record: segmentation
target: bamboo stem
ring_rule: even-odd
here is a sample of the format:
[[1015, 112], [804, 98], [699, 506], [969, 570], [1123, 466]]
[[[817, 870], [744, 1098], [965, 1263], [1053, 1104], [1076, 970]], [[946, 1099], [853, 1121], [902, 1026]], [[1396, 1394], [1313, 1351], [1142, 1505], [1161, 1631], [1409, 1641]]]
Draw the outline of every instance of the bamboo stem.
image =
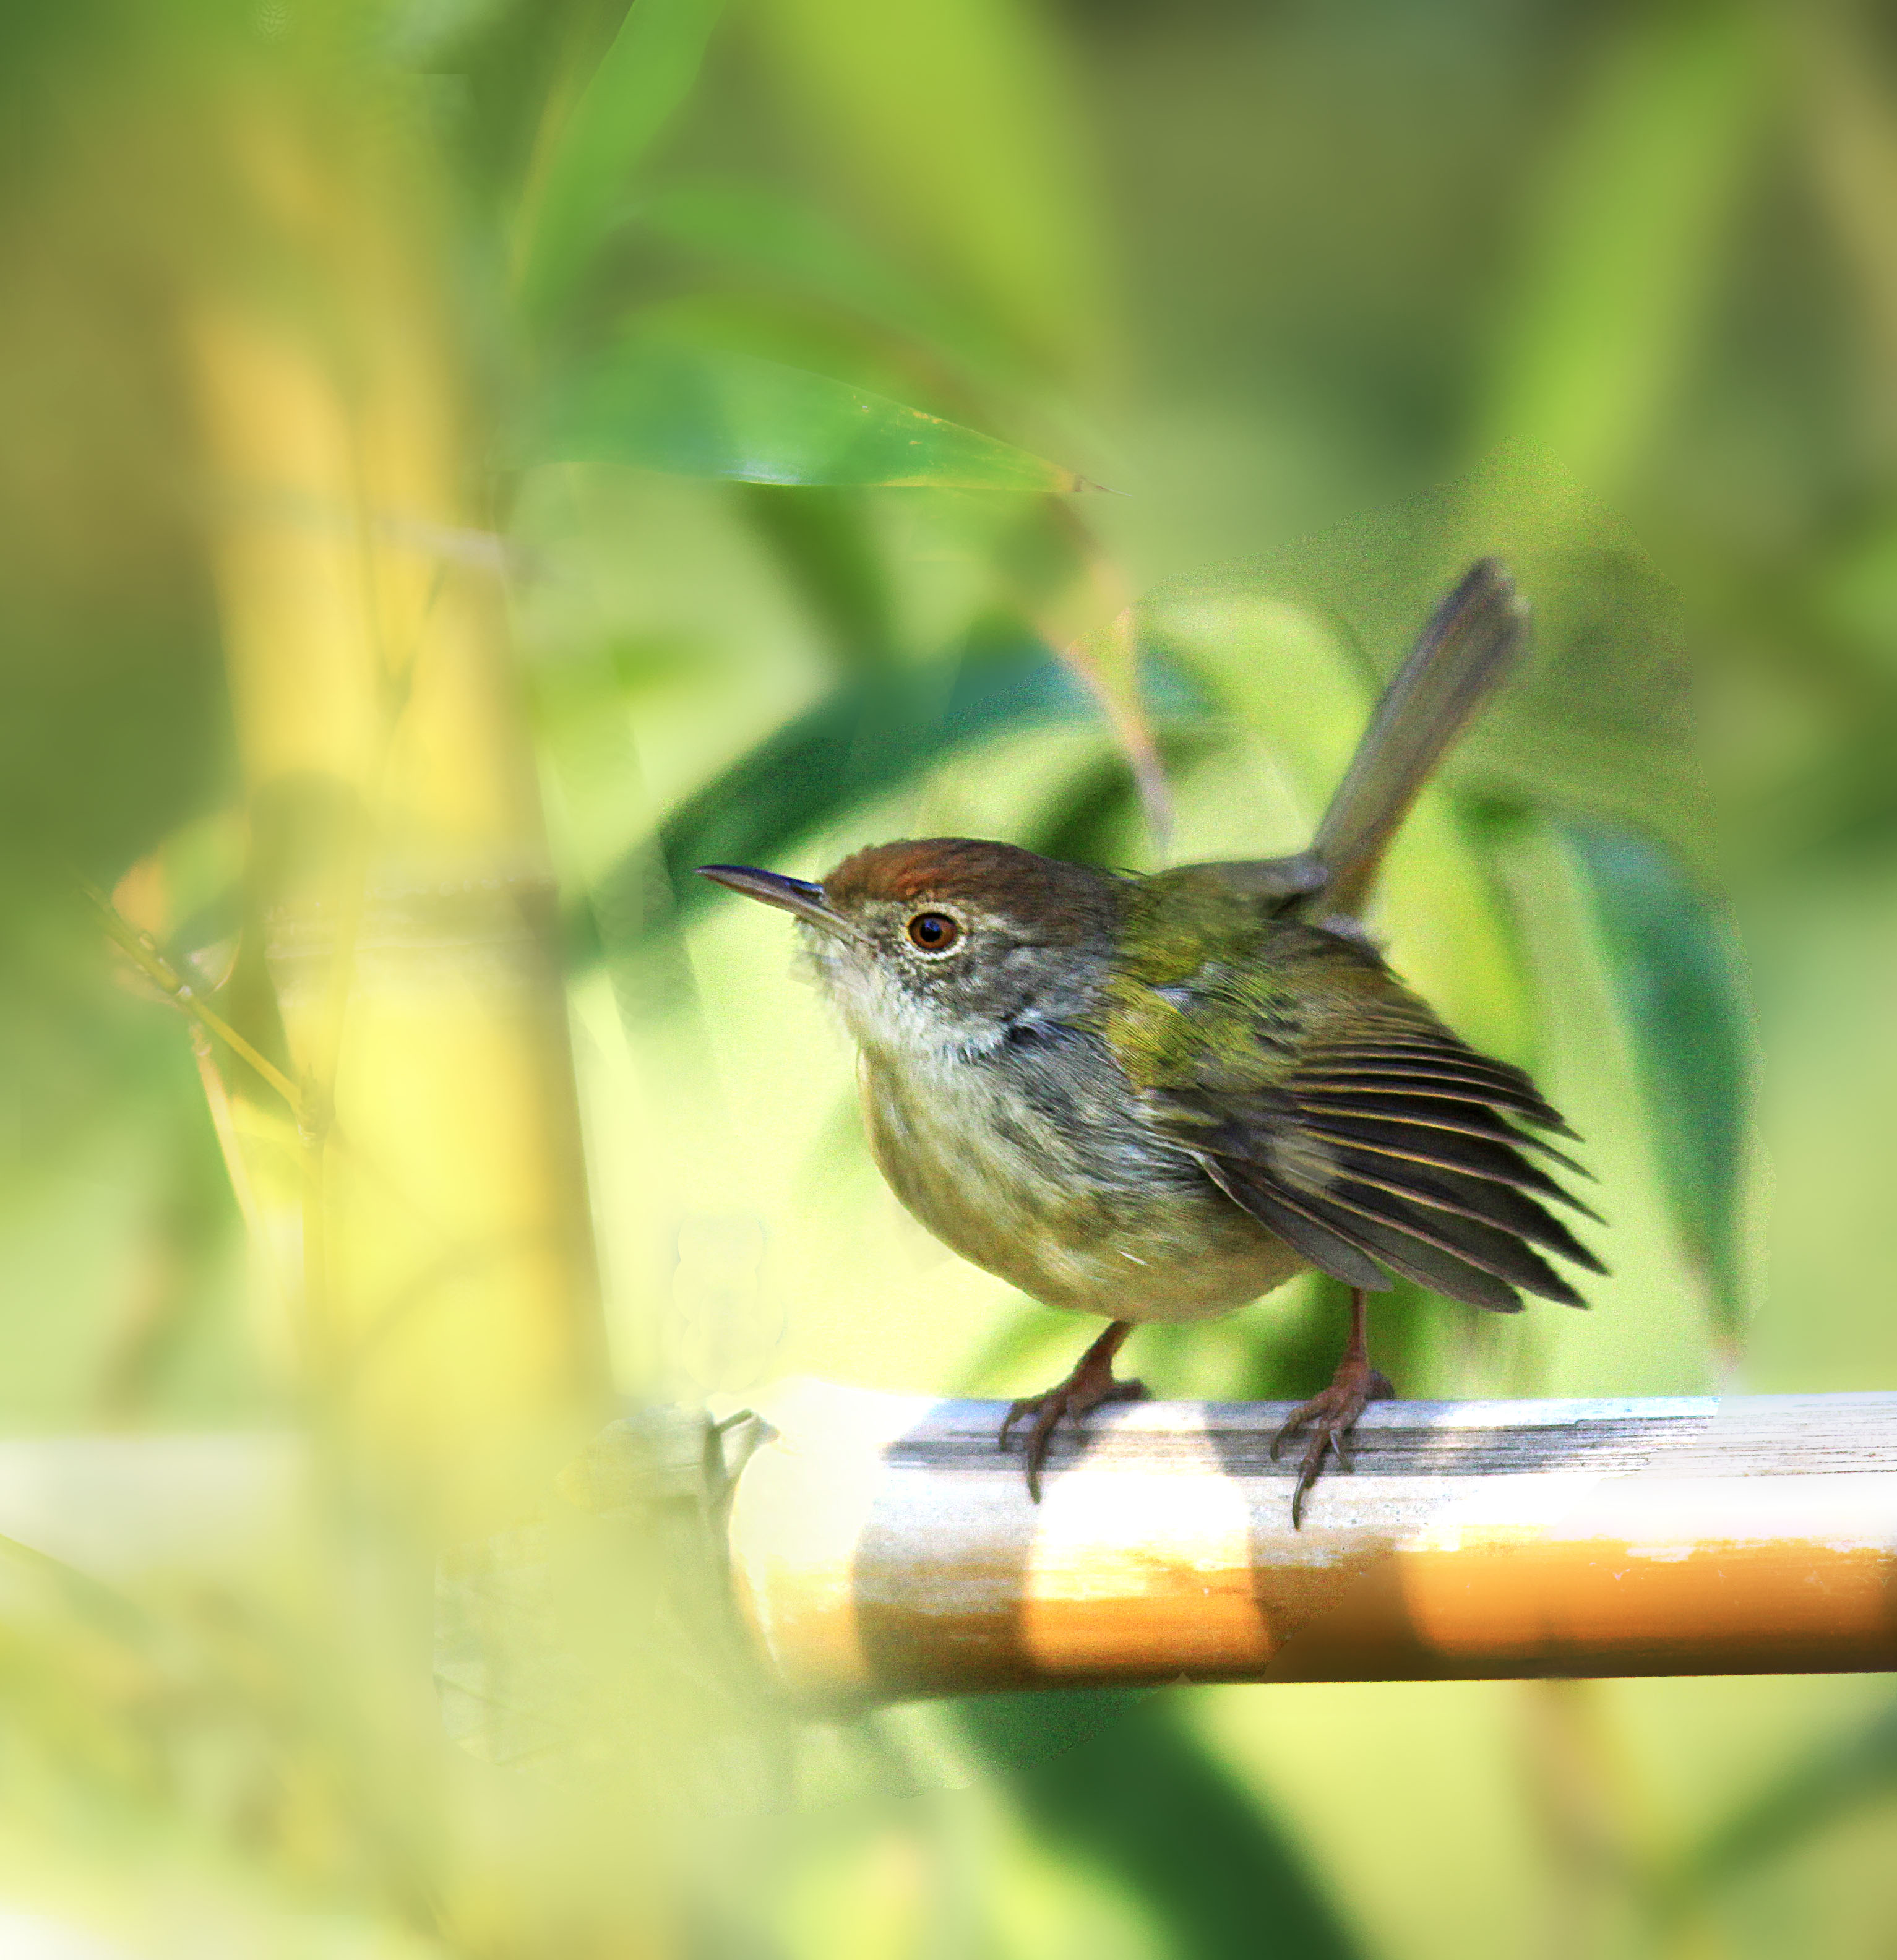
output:
[[1358, 1426], [1354, 1475], [1328, 1471], [1307, 1499], [1303, 1530], [1290, 1522], [1294, 1465], [1272, 1463], [1268, 1449], [1287, 1406], [1148, 1403], [1096, 1414], [1081, 1443], [1057, 1443], [1038, 1507], [1028, 1500], [1019, 1456], [995, 1448], [1004, 1405], [886, 1396], [802, 1381], [776, 1392], [756, 1423], [729, 1516], [730, 1558], [738, 1602], [772, 1675], [795, 1697], [820, 1703], [875, 1701], [986, 1690], [1179, 1679], [1278, 1681], [1856, 1670], [1897, 1667], [1897, 1395], [1372, 1405]]
[[[608, 1380], [556, 930], [529, 733], [508, 656], [506, 603], [492, 567], [444, 552], [479, 510], [478, 428], [463, 390], [447, 275], [428, 253], [428, 194], [396, 139], [290, 92], [231, 101], [224, 137], [259, 238], [302, 268], [301, 305], [247, 260], [192, 294], [180, 321], [212, 495], [208, 542], [250, 819], [247, 1011], [210, 1024], [275, 1089], [294, 1082], [294, 1147], [266, 1132], [243, 1169], [287, 1287], [295, 1375], [317, 1414], [465, 1531], [538, 1486], [606, 1411]], [[240, 1103], [256, 1085], [241, 1076], [228, 1086]], [[230, 1126], [240, 1149], [255, 1126]]]

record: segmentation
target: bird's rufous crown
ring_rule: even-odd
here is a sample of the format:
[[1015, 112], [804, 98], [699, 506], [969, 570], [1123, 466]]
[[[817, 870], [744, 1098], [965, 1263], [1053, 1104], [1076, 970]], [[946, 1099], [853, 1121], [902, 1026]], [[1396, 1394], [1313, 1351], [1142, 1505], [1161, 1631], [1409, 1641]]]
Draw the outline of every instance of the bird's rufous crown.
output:
[[1076, 939], [1098, 928], [1109, 910], [1114, 880], [1099, 871], [1057, 862], [1011, 845], [962, 838], [897, 841], [860, 850], [836, 867], [821, 882], [826, 901], [842, 912], [877, 901], [909, 903], [935, 901], [956, 903], [1042, 928], [1066, 923]]

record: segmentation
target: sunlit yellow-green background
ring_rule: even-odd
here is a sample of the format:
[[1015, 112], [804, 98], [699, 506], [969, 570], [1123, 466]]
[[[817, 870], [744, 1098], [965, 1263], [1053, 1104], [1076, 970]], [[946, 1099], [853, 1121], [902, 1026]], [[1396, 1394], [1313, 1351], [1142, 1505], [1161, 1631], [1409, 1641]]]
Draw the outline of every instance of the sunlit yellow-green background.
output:
[[[795, 970], [786, 922], [691, 880], [699, 861], [748, 858], [803, 876], [888, 835], [976, 833], [1130, 867], [1299, 846], [1405, 639], [1469, 556], [1504, 553], [1537, 612], [1536, 659], [1425, 801], [1393, 861], [1377, 921], [1394, 960], [1469, 1038], [1531, 1067], [1588, 1141], [1612, 1271], [1583, 1316], [1542, 1306], [1506, 1325], [1402, 1293], [1379, 1309], [1372, 1344], [1409, 1394], [1663, 1395], [1897, 1387], [1897, 24], [1871, 5], [1065, 0], [406, 0], [14, 7], [0, 28], [0, 1955], [905, 1956], [1886, 1955], [1897, 1924], [1897, 1701], [1883, 1678], [1238, 1688], [1001, 1699], [802, 1725], [763, 1704], [687, 1599], [680, 1546], [650, 1518], [576, 1548], [586, 1683], [520, 1672], [532, 1747], [447, 1741], [434, 1688], [437, 1553], [518, 1534], [613, 1398], [724, 1407], [797, 1371], [883, 1389], [1010, 1395], [1052, 1379], [1089, 1332], [956, 1262], [896, 1208], [861, 1142], [846, 1044]], [[1303, 1394], [1335, 1357], [1338, 1303], [1310, 1281], [1217, 1325], [1142, 1333], [1130, 1357], [1159, 1393]]]

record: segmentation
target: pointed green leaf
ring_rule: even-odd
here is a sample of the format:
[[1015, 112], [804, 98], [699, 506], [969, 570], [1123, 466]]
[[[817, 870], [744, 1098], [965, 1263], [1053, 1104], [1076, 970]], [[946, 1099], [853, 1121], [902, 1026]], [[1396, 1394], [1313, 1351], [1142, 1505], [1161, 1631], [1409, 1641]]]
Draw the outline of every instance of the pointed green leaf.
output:
[[1637, 1058], [1659, 1166], [1677, 1226], [1689, 1253], [1704, 1274], [1726, 1333], [1736, 1338], [1743, 1309], [1738, 1224], [1749, 1095], [1746, 991], [1733, 936], [1715, 905], [1689, 881], [1671, 856], [1644, 836], [1599, 823], [1569, 822], [1563, 830], [1587, 876], [1606, 957]]
[[1071, 492], [1087, 486], [1072, 472], [996, 439], [833, 378], [744, 354], [649, 339], [629, 341], [557, 395], [541, 451], [546, 460], [622, 463], [684, 476], [782, 485], [922, 486], [1033, 492]]

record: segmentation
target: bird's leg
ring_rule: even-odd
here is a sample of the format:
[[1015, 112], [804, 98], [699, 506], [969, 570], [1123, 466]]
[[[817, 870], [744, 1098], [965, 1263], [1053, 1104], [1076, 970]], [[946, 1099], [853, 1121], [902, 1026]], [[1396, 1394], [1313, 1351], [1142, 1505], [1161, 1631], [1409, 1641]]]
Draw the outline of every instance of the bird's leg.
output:
[[1040, 1500], [1039, 1474], [1055, 1430], [1064, 1415], [1077, 1424], [1090, 1411], [1108, 1402], [1144, 1399], [1149, 1392], [1141, 1382], [1117, 1379], [1112, 1373], [1112, 1360], [1133, 1328], [1131, 1322], [1115, 1320], [1088, 1348], [1066, 1379], [1043, 1394], [1015, 1400], [1001, 1426], [997, 1446], [1004, 1450], [1014, 1423], [1031, 1415], [1035, 1418], [1026, 1444], [1026, 1477], [1030, 1497], [1037, 1504]]
[[1300, 1526], [1303, 1501], [1320, 1473], [1326, 1452], [1334, 1452], [1344, 1470], [1353, 1468], [1345, 1439], [1368, 1402], [1393, 1398], [1396, 1392], [1389, 1379], [1368, 1363], [1366, 1339], [1365, 1295], [1362, 1289], [1352, 1289], [1350, 1336], [1329, 1387], [1294, 1410], [1277, 1433], [1269, 1453], [1275, 1461], [1286, 1439], [1307, 1427], [1315, 1432], [1303, 1460], [1293, 1500], [1292, 1519], [1294, 1530]]

